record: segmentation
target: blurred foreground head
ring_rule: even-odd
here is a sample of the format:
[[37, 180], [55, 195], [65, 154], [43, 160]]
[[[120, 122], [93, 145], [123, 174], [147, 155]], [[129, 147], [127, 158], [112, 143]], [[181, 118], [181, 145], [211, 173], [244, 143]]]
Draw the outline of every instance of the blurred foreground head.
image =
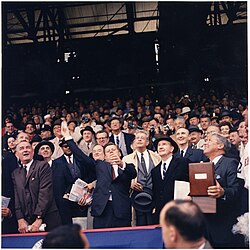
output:
[[57, 228], [48, 233], [44, 239], [42, 244], [42, 248], [51, 248], [66, 249], [70, 248], [71, 249], [82, 248], [86, 249], [89, 248], [89, 244], [87, 239], [85, 235], [81, 232], [81, 227], [77, 224], [73, 224], [69, 225], [64, 225]]
[[203, 214], [200, 209], [196, 204], [191, 201], [181, 200], [175, 200], [167, 203], [162, 210], [160, 216], [160, 222], [162, 229], [162, 237], [166, 248], [180, 249], [187, 248], [200, 248], [203, 244], [207, 243], [204, 237], [205, 231], [205, 220]]

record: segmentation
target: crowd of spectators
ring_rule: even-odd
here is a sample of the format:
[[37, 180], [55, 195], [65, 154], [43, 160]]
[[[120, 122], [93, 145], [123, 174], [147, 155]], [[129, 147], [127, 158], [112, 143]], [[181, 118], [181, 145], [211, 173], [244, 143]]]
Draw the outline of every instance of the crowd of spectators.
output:
[[[170, 95], [165, 100], [151, 99], [148, 95], [133, 99], [114, 98], [113, 100], [99, 100], [83, 101], [77, 98], [70, 103], [55, 101], [44, 104], [38, 102], [24, 106], [11, 105], [5, 111], [2, 132], [2, 153], [3, 182], [2, 195], [12, 198], [8, 208], [2, 208], [3, 223], [3, 233], [38, 231], [42, 224], [57, 213], [61, 214], [56, 224], [71, 224], [77, 221], [84, 228], [122, 227], [122, 226], [158, 224], [160, 213], [165, 204], [174, 199], [174, 180], [188, 181], [188, 163], [211, 161], [215, 163], [216, 185], [208, 189], [208, 195], [218, 201], [217, 215], [223, 207], [231, 219], [214, 215], [206, 216], [207, 238], [213, 247], [245, 247], [241, 240], [231, 233], [232, 226], [237, 222], [237, 217], [248, 212], [248, 167], [249, 163], [248, 144], [248, 106], [246, 98], [236, 96], [227, 92], [221, 97], [212, 90], [206, 96], [183, 94], [179, 96]], [[69, 201], [71, 187], [79, 177], [86, 182], [88, 194], [93, 193], [92, 202], [87, 203], [84, 197], [76, 202]], [[219, 230], [227, 237], [217, 237], [213, 235], [217, 223], [222, 225]], [[224, 162], [231, 167], [222, 172], [218, 164], [224, 167]]]

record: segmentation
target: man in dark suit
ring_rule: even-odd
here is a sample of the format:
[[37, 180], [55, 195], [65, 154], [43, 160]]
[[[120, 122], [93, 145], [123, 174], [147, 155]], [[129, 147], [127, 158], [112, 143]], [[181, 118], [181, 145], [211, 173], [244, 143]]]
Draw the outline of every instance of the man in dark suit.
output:
[[95, 166], [96, 170], [96, 175], [97, 181], [95, 190], [93, 196], [92, 210], [91, 213], [94, 217], [94, 221], [93, 228], [118, 227], [125, 227], [131, 225], [131, 201], [129, 196], [129, 192], [132, 178], [133, 180], [136, 176], [136, 172], [135, 168], [133, 164], [125, 164], [121, 159], [121, 155], [119, 150], [117, 146], [112, 143], [110, 143], [105, 146], [104, 150], [105, 156], [105, 161], [97, 161]]
[[17, 159], [13, 153], [8, 151], [3, 150], [2, 153], [2, 195], [11, 199], [9, 204], [8, 207], [2, 207], [1, 212], [3, 220], [2, 221], [2, 234], [17, 233], [18, 233], [17, 227], [17, 223], [15, 213], [14, 192], [14, 188], [11, 175], [14, 170], [19, 167], [18, 164]]
[[70, 149], [74, 152], [83, 156], [84, 165], [91, 171], [94, 170], [96, 174], [96, 186], [93, 193], [93, 199], [91, 209], [91, 213], [94, 218], [93, 224], [93, 228], [123, 227], [127, 226], [131, 226], [131, 201], [129, 195], [131, 180], [136, 177], [136, 171], [133, 164], [126, 164], [122, 161], [120, 152], [117, 146], [111, 142], [107, 144], [104, 149], [105, 157], [105, 161], [97, 160], [96, 161], [82, 153], [82, 152], [77, 146], [70, 135], [67, 126], [62, 123], [62, 133]]
[[[54, 199], [52, 181], [52, 172], [47, 162], [41, 161], [33, 160], [34, 152], [29, 142], [25, 141], [21, 141], [17, 146], [16, 151], [17, 156], [23, 166], [14, 170], [12, 174], [12, 178], [14, 186], [15, 198], [15, 207], [16, 217], [18, 221], [18, 229], [20, 233], [37, 232], [42, 223], [46, 223], [46, 231], [49, 231], [61, 224], [61, 219]], [[29, 231], [28, 229], [28, 225], [32, 225]]]
[[133, 152], [131, 146], [131, 144], [134, 139], [134, 135], [126, 133], [125, 133], [121, 131], [122, 123], [119, 117], [112, 117], [109, 122], [112, 133], [112, 134], [109, 139], [111, 143], [112, 142], [115, 143], [119, 148], [121, 150], [122, 154], [123, 157]]
[[234, 237], [231, 231], [232, 227], [237, 221], [236, 219], [237, 215], [237, 206], [239, 194], [239, 181], [237, 177], [237, 167], [239, 162], [235, 159], [224, 157], [225, 152], [229, 146], [229, 141], [224, 137], [219, 134], [215, 133], [207, 137], [208, 141], [205, 143], [204, 152], [215, 165], [215, 171], [216, 185], [208, 187], [208, 195], [213, 198], [217, 200], [217, 209], [216, 214], [206, 214], [207, 223], [208, 229], [208, 238], [210, 242], [214, 248], [229, 248], [234, 247]]
[[95, 173], [85, 167], [84, 156], [81, 150], [77, 147], [69, 147], [68, 142], [62, 139], [59, 145], [63, 151], [63, 155], [57, 159], [53, 161], [52, 165], [53, 181], [53, 185], [55, 196], [56, 203], [58, 207], [62, 220], [62, 224], [73, 224], [72, 218], [79, 217], [86, 217], [88, 208], [87, 206], [82, 206], [72, 201], [68, 200], [68, 196], [70, 192], [71, 188], [75, 181], [79, 178], [84, 181], [88, 183], [92, 182], [95, 178]]
[[176, 132], [176, 142], [178, 143], [179, 149], [175, 154], [175, 157], [178, 158], [183, 157], [189, 160], [190, 162], [195, 163], [203, 161], [203, 162], [207, 162], [210, 160], [204, 155], [203, 150], [199, 149], [192, 149], [189, 145], [189, 133], [188, 129], [184, 128], [179, 128]]
[[155, 209], [155, 213], [154, 215], [156, 224], [159, 223], [159, 218], [160, 212], [163, 207], [167, 202], [171, 201], [174, 197], [174, 186], [175, 180], [188, 181], [188, 160], [184, 158], [178, 158], [174, 157], [174, 153], [178, 150], [178, 146], [173, 139], [167, 136], [162, 136], [155, 140], [155, 146], [162, 160], [156, 167], [151, 170], [152, 179], [153, 187], [153, 196]]

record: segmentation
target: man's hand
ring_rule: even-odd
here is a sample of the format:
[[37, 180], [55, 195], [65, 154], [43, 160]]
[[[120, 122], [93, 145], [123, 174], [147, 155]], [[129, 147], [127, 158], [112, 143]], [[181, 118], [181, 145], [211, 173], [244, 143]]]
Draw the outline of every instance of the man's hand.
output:
[[67, 122], [66, 121], [62, 121], [61, 126], [61, 133], [63, 137], [67, 137], [71, 135], [70, 134], [67, 124]]
[[38, 232], [40, 227], [42, 224], [42, 219], [36, 219], [34, 223], [31, 225], [30, 232]]
[[22, 218], [23, 219], [19, 219], [18, 222], [18, 231], [21, 233], [27, 233], [28, 231], [28, 225], [27, 221]]
[[69, 194], [67, 193], [68, 194], [64, 194], [63, 198], [65, 199], [69, 199]]
[[225, 193], [223, 188], [222, 188], [217, 180], [216, 181], [216, 186], [212, 186], [208, 187], [208, 190], [207, 191], [209, 196], [213, 198], [218, 198], [224, 196], [224, 192]]
[[95, 186], [95, 182], [92, 182], [88, 184], [87, 185], [86, 187], [88, 192], [91, 193], [93, 190]]
[[12, 214], [10, 209], [5, 207], [2, 207], [1, 210], [2, 217], [11, 217]]
[[112, 154], [110, 158], [111, 162], [112, 165], [117, 165], [121, 167], [122, 169], [123, 167], [123, 162], [118, 155], [114, 154], [113, 155]]
[[78, 202], [78, 205], [83, 206], [87, 205], [86, 204], [86, 199], [84, 195]]
[[134, 182], [133, 184], [132, 182], [131, 189], [134, 190], [141, 192], [143, 191], [143, 187], [140, 183], [136, 182]]
[[187, 201], [192, 201], [192, 197], [191, 196], [187, 196], [183, 199]]

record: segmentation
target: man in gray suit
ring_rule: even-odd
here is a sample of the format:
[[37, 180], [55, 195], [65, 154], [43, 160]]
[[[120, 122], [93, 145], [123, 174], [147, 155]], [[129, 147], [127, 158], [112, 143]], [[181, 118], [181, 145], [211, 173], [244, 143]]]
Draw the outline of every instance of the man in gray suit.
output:
[[204, 148], [204, 152], [209, 159], [214, 163], [215, 169], [215, 173], [216, 185], [208, 187], [208, 195], [213, 198], [217, 200], [217, 209], [216, 214], [206, 214], [205, 218], [207, 219], [208, 233], [208, 238], [210, 242], [214, 248], [229, 248], [234, 247], [234, 244], [236, 244], [235, 239], [231, 231], [232, 227], [237, 221], [237, 207], [240, 191], [239, 181], [237, 177], [237, 167], [239, 163], [236, 159], [224, 157], [224, 153], [228, 151], [230, 144], [228, 140], [220, 134], [214, 133], [215, 134], [208, 135], [208, 139], [205, 143]]
[[[44, 222], [46, 225], [46, 231], [49, 231], [61, 224], [61, 219], [54, 199], [52, 183], [52, 174], [51, 169], [47, 162], [41, 161], [33, 160], [34, 152], [30, 143], [26, 141], [21, 141], [17, 146], [16, 153], [21, 162], [21, 166], [13, 171], [12, 178], [14, 186], [15, 198], [15, 207], [16, 217], [18, 221], [18, 229], [20, 233], [34, 232], [38, 232], [40, 227]], [[30, 229], [28, 229], [28, 225], [31, 225]]]

